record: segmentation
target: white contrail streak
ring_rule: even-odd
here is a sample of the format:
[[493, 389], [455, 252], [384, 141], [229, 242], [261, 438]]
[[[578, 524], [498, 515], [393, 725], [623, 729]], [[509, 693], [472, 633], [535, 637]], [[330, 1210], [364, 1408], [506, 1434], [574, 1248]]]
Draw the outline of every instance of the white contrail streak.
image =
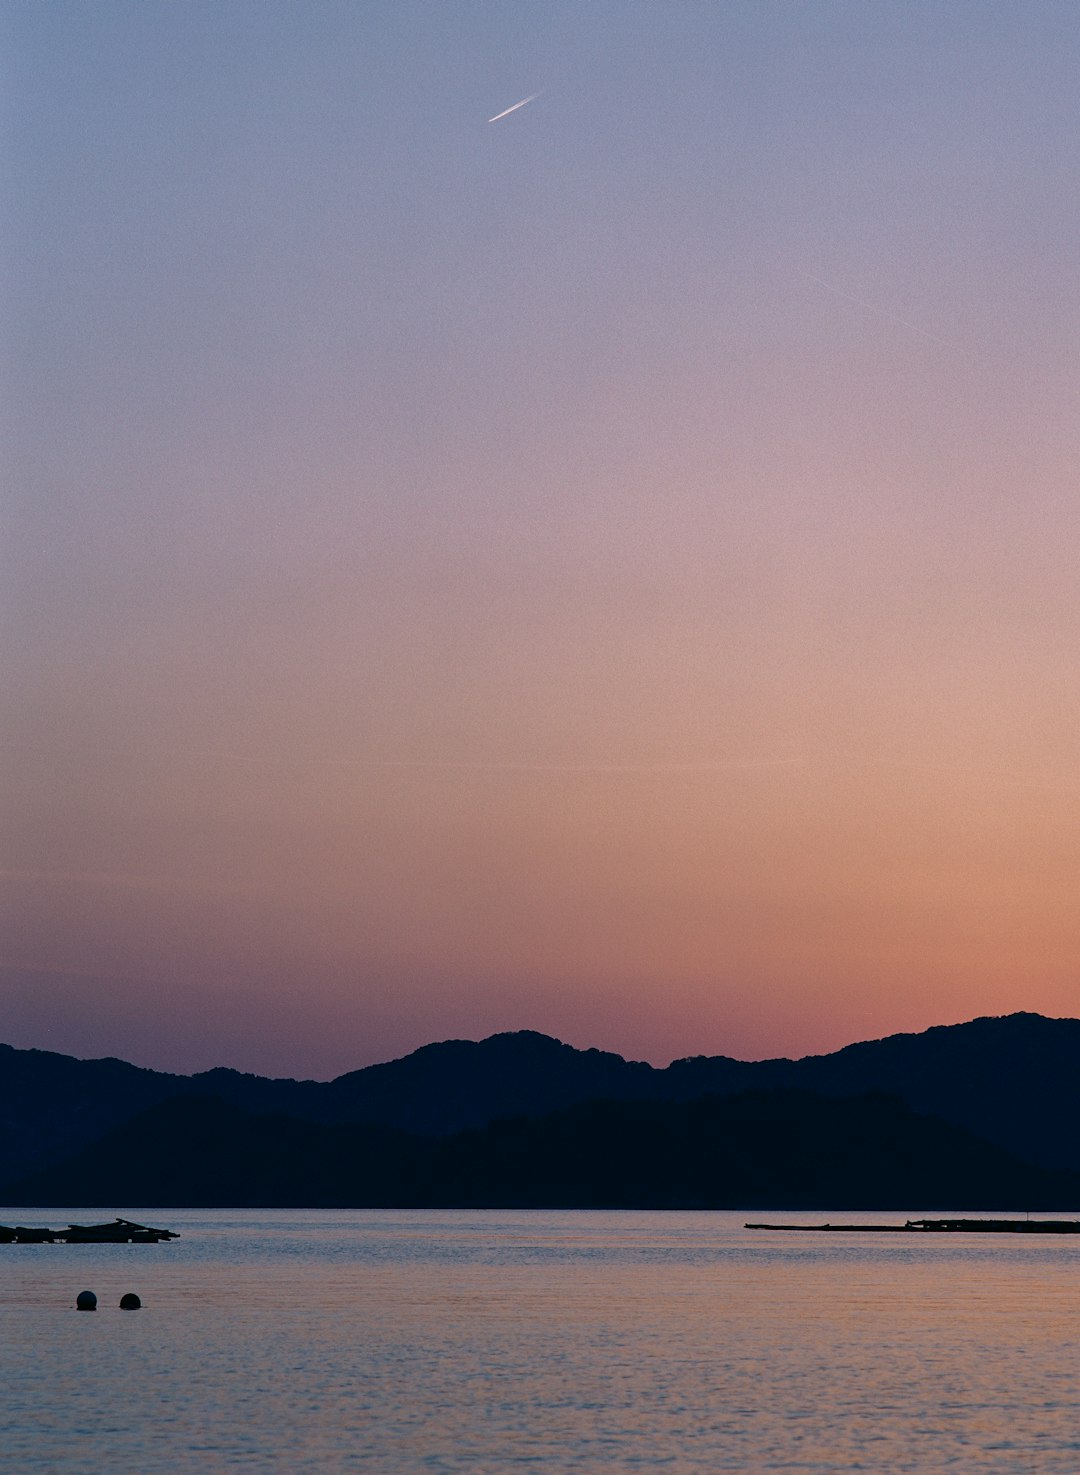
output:
[[493, 123], [502, 119], [522, 108], [543, 94], [539, 91], [516, 103], [510, 107], [488, 119], [488, 123]]
[[957, 352], [964, 353], [969, 352], [960, 345], [931, 333], [911, 322], [877, 305], [834, 286], [816, 275], [797, 269], [797, 274], [835, 295], [896, 324], [933, 342]]

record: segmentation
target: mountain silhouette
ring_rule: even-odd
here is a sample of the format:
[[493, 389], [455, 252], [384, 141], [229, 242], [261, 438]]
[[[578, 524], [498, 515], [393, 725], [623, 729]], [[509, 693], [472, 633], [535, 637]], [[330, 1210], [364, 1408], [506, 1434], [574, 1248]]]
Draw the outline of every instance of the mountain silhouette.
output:
[[222, 1068], [187, 1076], [145, 1070], [115, 1059], [84, 1061], [48, 1052], [0, 1047], [0, 1185], [26, 1180], [72, 1157], [143, 1112], [179, 1096], [208, 1097], [256, 1118], [271, 1115], [314, 1126], [388, 1127], [418, 1138], [450, 1137], [509, 1118], [541, 1119], [589, 1102], [675, 1104], [755, 1092], [798, 1091], [839, 1099], [885, 1092], [913, 1110], [967, 1131], [1034, 1167], [1080, 1173], [1080, 1021], [1021, 1013], [854, 1044], [830, 1054], [794, 1060], [739, 1061], [728, 1057], [690, 1057], [660, 1069], [596, 1049], [580, 1050], [533, 1031], [503, 1033], [478, 1042], [450, 1041], [426, 1046], [400, 1059], [351, 1072], [329, 1082], [270, 1079]]
[[914, 1113], [896, 1098], [879, 1094], [832, 1100], [797, 1091], [775, 1091], [675, 1102], [587, 1102], [543, 1117], [506, 1119], [449, 1136], [424, 1137], [381, 1126], [313, 1123], [274, 1115], [254, 1115], [210, 1097], [181, 1097], [160, 1103], [61, 1164], [13, 1185], [6, 1201], [39, 1204], [254, 1207], [841, 1208], [1063, 1208], [1080, 1205], [1080, 1176], [1037, 1169], [947, 1123]]

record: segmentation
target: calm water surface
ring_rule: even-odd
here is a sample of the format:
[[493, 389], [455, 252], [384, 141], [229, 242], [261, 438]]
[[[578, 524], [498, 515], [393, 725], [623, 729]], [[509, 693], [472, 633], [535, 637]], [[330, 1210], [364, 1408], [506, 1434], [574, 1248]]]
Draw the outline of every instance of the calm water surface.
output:
[[[747, 1213], [212, 1212], [129, 1210], [130, 1217], [179, 1229], [183, 1238], [163, 1247], [0, 1246], [0, 1464], [8, 1475], [137, 1472], [412, 1472], [769, 1471], [1068, 1472], [1080, 1472], [1080, 1242], [1070, 1239], [768, 1235], [743, 1230]], [[3, 1210], [3, 1221], [54, 1224], [105, 1217], [99, 1210]], [[84, 1315], [71, 1309], [81, 1288], [97, 1292], [100, 1310]], [[121, 1313], [116, 1303], [128, 1289], [142, 1295], [142, 1311]]]

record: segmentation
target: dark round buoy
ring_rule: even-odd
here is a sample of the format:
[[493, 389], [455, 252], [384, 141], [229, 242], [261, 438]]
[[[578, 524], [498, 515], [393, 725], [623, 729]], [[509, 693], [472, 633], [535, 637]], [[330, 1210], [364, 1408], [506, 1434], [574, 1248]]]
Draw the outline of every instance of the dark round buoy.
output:
[[141, 1309], [141, 1301], [138, 1295], [134, 1293], [126, 1293], [121, 1297], [119, 1305], [121, 1309], [128, 1310]]
[[92, 1291], [84, 1290], [79, 1293], [76, 1300], [76, 1308], [81, 1311], [94, 1311], [97, 1307], [97, 1297]]

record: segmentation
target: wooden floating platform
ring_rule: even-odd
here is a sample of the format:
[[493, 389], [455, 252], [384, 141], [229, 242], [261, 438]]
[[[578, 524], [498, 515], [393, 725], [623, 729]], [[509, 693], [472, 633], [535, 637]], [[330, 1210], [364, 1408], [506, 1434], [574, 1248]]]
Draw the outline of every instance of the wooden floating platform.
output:
[[120, 1218], [107, 1223], [91, 1225], [70, 1225], [63, 1229], [55, 1230], [43, 1227], [11, 1226], [0, 1225], [0, 1244], [154, 1244], [171, 1241], [179, 1236], [176, 1232], [142, 1225]]
[[1080, 1221], [1067, 1220], [991, 1219], [948, 1218], [908, 1220], [903, 1224], [865, 1224], [850, 1223], [800, 1224], [746, 1223], [744, 1228], [786, 1232], [921, 1233], [1006, 1233], [1037, 1234], [1080, 1234]]

